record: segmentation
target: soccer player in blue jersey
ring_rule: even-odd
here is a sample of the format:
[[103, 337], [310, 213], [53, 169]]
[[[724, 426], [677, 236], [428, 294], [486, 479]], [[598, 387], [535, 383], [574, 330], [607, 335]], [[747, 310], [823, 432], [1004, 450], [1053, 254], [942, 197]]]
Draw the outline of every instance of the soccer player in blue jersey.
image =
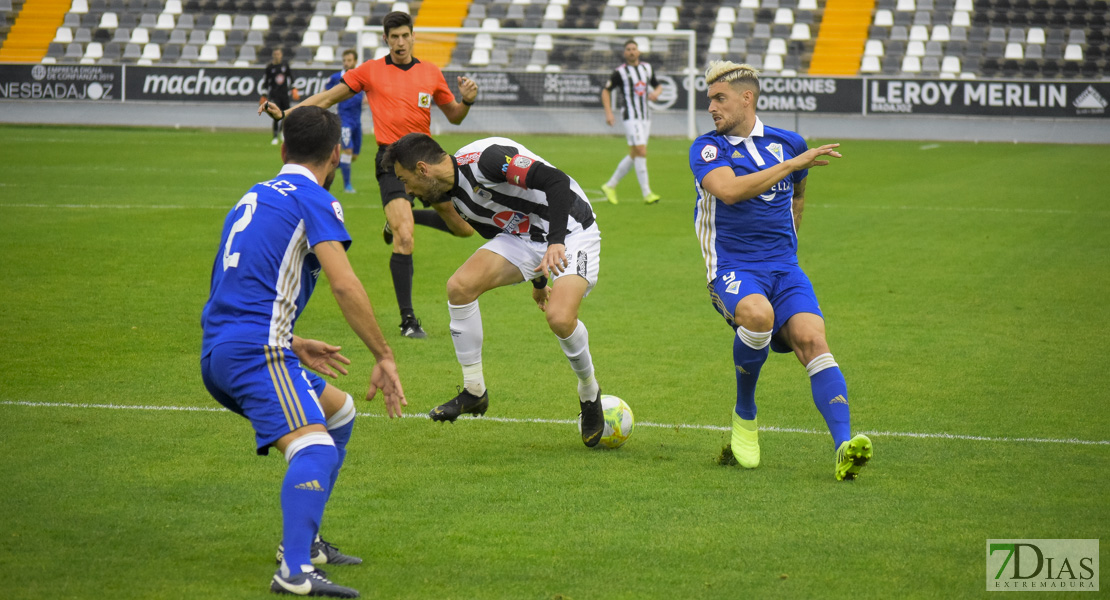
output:
[[[351, 167], [353, 162], [357, 160], [361, 149], [362, 137], [361, 119], [362, 107], [365, 97], [365, 92], [360, 92], [352, 97], [338, 103], [337, 108], [342, 123], [341, 136], [342, 153], [339, 167], [343, 177], [345, 193], [352, 193], [356, 192], [351, 183]], [[342, 54], [343, 70], [332, 75], [327, 82], [325, 90], [342, 83], [343, 74], [357, 66], [357, 52], [352, 49], [347, 49]]]
[[319, 537], [320, 521], [344, 460], [354, 423], [354, 399], [307, 369], [335, 377], [350, 362], [336, 346], [294, 335], [294, 324], [311, 296], [321, 270], [327, 275], [333, 295], [349, 325], [376, 358], [366, 396], [369, 401], [381, 390], [389, 417], [400, 416], [406, 403], [392, 352], [378, 326], [367, 294], [348, 261], [346, 250], [350, 244], [340, 203], [327, 191], [339, 162], [340, 119], [320, 107], [305, 107], [286, 118], [281, 153], [285, 165], [274, 179], [254, 185], [227, 215], [212, 271], [210, 297], [202, 312], [201, 372], [205, 387], [220, 404], [249, 420], [254, 429], [258, 455], [264, 455], [274, 446], [289, 462], [280, 494], [283, 517], [283, 538], [278, 550], [279, 567], [270, 584], [273, 592], [311, 596], [358, 597], [358, 591], [331, 583], [313, 564], [359, 564], [361, 560], [341, 553]]
[[697, 193], [695, 228], [706, 264], [709, 293], [714, 306], [736, 332], [732, 345], [738, 393], [732, 419], [731, 451], [741, 466], [754, 469], [759, 463], [758, 424], [754, 394], [760, 371], [771, 350], [794, 353], [809, 374], [813, 399], [832, 435], [836, 452], [835, 479], [853, 479], [872, 455], [872, 442], [862, 434], [852, 437], [846, 382], [826, 343], [824, 321], [812, 285], [797, 263], [797, 231], [803, 209], [808, 169], [830, 164], [824, 157], [840, 158], [836, 143], [810, 149], [797, 133], [764, 125], [754, 112], [760, 91], [757, 71], [748, 65], [714, 60], [706, 70], [707, 93], [716, 130], [698, 137], [690, 149], [689, 160]]

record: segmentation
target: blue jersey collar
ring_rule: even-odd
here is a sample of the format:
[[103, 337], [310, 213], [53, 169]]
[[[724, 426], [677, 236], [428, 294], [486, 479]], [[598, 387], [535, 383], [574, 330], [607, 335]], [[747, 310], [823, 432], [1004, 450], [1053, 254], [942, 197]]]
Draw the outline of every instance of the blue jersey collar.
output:
[[757, 115], [752, 131], [749, 136], [745, 138], [744, 137], [730, 136], [727, 135], [723, 136], [728, 142], [734, 146], [737, 146], [746, 141], [750, 141], [754, 142], [754, 138], [764, 136], [764, 125]]
[[317, 180], [315, 175], [305, 166], [297, 164], [285, 164], [279, 173], [279, 175], [290, 174], [295, 174], [304, 176], [321, 186], [321, 183]]

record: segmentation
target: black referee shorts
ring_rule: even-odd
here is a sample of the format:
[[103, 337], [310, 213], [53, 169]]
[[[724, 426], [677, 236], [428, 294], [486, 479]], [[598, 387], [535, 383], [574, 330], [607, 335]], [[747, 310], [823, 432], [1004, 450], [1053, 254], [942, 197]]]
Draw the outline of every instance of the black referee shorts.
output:
[[[382, 158], [388, 145], [379, 145], [375, 158], [376, 176], [378, 183], [383, 207], [387, 205], [394, 199], [403, 198], [408, 200], [411, 206], [415, 204], [415, 198], [405, 192], [404, 184], [397, 178], [393, 165], [384, 165]], [[424, 207], [430, 206], [430, 204], [421, 200]]]

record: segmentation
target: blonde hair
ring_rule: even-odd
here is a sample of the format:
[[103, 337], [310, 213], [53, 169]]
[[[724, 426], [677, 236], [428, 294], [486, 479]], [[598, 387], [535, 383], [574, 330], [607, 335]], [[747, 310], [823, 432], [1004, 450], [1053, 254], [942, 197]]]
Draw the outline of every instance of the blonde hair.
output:
[[707, 67], [705, 73], [706, 84], [711, 85], [718, 82], [730, 83], [734, 86], [743, 85], [752, 89], [757, 98], [760, 90], [758, 78], [760, 71], [747, 64], [737, 64], [730, 61], [711, 61]]

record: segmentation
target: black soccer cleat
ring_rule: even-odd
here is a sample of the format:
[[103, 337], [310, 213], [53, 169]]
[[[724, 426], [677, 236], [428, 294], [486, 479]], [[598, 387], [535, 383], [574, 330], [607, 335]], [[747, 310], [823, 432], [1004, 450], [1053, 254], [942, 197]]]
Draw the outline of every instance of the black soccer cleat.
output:
[[595, 447], [599, 442], [604, 431], [605, 422], [603, 409], [601, 401], [601, 393], [599, 389], [596, 401], [584, 402], [580, 401], [581, 412], [579, 416], [580, 420], [582, 442], [588, 447]]
[[413, 316], [403, 316], [402, 321], [399, 327], [402, 336], [414, 339], [421, 339], [426, 338], [427, 334], [422, 328], [420, 320]]
[[[327, 564], [334, 565], [355, 565], [362, 564], [362, 559], [357, 557], [346, 555], [342, 553], [334, 546], [318, 536], [312, 544], [310, 554], [312, 564], [317, 565]], [[280, 565], [284, 557], [284, 551], [283, 544], [279, 544], [276, 556], [276, 563]]]
[[392, 245], [393, 240], [394, 236], [393, 232], [388, 222], [386, 222], [383, 227], [382, 233], [384, 242], [388, 245]]
[[488, 390], [479, 397], [472, 394], [466, 390], [460, 388], [457, 396], [448, 402], [437, 407], [430, 411], [429, 416], [433, 421], [449, 421], [453, 423], [461, 414], [473, 414], [477, 416], [483, 416], [488, 409], [489, 401]]
[[279, 569], [274, 575], [271, 583], [270, 590], [275, 593], [303, 596], [349, 598], [359, 598], [359, 592], [353, 589], [337, 585], [326, 578], [326, 573], [319, 569], [309, 572], [283, 577]]

